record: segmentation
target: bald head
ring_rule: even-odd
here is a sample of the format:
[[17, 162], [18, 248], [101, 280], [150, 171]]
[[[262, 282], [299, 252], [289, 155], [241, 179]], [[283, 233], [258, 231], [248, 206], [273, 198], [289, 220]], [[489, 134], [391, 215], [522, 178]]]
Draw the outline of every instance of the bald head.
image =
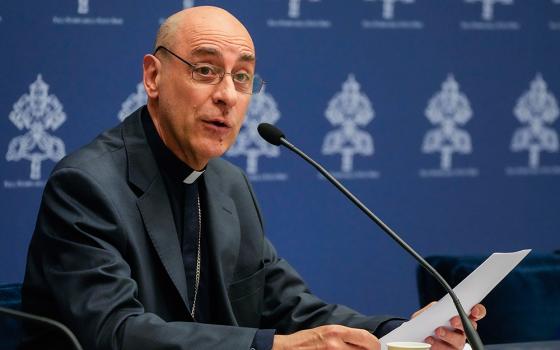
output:
[[[180, 159], [194, 169], [203, 169], [210, 159], [223, 155], [235, 140], [243, 123], [252, 95], [246, 91], [247, 83], [255, 74], [255, 52], [253, 42], [246, 28], [231, 13], [216, 7], [205, 6], [187, 9], [170, 16], [160, 27], [156, 41], [156, 47], [163, 46], [162, 50], [144, 56], [143, 64], [144, 74], [144, 84], [148, 97], [148, 110], [157, 131], [166, 146]], [[219, 81], [208, 82], [208, 75], [219, 76]]]
[[199, 31], [206, 31], [210, 32], [214, 31], [223, 32], [236, 33], [241, 36], [245, 36], [249, 40], [252, 51], [254, 48], [250, 34], [241, 22], [230, 13], [224, 9], [212, 6], [199, 6], [183, 10], [172, 15], [163, 22], [158, 31], [154, 48], [159, 46], [174, 47], [181, 42], [188, 40], [189, 36]]

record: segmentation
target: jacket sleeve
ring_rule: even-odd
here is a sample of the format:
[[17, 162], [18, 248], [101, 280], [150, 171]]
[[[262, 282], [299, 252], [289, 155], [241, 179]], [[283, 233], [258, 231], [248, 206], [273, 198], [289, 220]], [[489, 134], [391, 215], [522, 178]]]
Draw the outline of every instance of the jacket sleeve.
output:
[[380, 338], [380, 326], [389, 321], [402, 319], [390, 316], [365, 316], [343, 305], [326, 303], [310, 292], [304, 281], [289, 263], [278, 256], [272, 244], [267, 240], [265, 248], [266, 264], [266, 283], [264, 297], [263, 327], [276, 328], [278, 334], [289, 334], [304, 329], [312, 328], [323, 325], [335, 324], [356, 328], [366, 329]]
[[[249, 349], [257, 329], [185, 322], [168, 322], [154, 313], [146, 312], [138, 297], [138, 289], [130, 268], [125, 259], [128, 241], [122, 229], [119, 209], [109, 198], [106, 191], [91, 174], [75, 168], [56, 169], [46, 186], [35, 232], [29, 249], [28, 264], [23, 289], [23, 305], [25, 310], [53, 318], [67, 325], [75, 334], [85, 349], [218, 349]], [[43, 334], [44, 338], [35, 340], [43, 349], [60, 342], [60, 335], [55, 333]]]
[[[263, 309], [260, 328], [275, 328], [278, 334], [289, 334], [301, 330], [329, 324], [337, 324], [357, 328], [365, 329], [380, 337], [389, 330], [384, 325], [398, 325], [405, 319], [389, 316], [365, 316], [343, 305], [328, 304], [312, 294], [303, 279], [287, 261], [279, 257], [273, 245], [268, 239], [264, 239], [263, 254], [263, 260], [265, 268], [265, 283], [263, 297]], [[246, 181], [260, 217], [260, 210], [253, 191], [248, 181]]]

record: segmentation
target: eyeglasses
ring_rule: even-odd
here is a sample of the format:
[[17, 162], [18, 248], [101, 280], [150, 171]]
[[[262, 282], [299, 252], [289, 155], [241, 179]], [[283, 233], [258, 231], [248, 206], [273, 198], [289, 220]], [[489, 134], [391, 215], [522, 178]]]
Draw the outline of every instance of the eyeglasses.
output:
[[242, 93], [249, 94], [255, 94], [260, 92], [265, 82], [257, 75], [252, 75], [246, 72], [227, 73], [222, 67], [215, 66], [207, 63], [193, 64], [182, 58], [170, 50], [163, 46], [158, 46], [153, 53], [154, 56], [160, 49], [164, 50], [190, 67], [192, 74], [192, 79], [203, 84], [217, 85], [222, 81], [225, 75], [230, 75], [234, 83], [236, 90]]

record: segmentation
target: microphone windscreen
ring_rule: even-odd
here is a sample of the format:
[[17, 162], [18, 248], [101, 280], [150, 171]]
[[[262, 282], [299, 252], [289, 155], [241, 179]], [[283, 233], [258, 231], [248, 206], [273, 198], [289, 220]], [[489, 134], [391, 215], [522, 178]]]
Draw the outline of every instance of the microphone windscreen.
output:
[[278, 146], [281, 144], [281, 138], [285, 138], [284, 133], [278, 128], [270, 124], [266, 123], [260, 123], [257, 128], [258, 132], [263, 139], [272, 144]]

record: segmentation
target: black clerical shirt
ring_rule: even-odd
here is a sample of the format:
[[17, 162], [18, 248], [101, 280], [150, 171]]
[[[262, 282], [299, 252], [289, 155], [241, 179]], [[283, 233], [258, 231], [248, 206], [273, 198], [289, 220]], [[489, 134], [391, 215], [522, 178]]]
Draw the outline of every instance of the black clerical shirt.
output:
[[[212, 271], [211, 261], [209, 258], [209, 247], [205, 214], [205, 195], [206, 191], [202, 174], [192, 184], [186, 184], [183, 180], [193, 173], [192, 169], [173, 154], [165, 145], [158, 134], [146, 107], [144, 107], [141, 115], [143, 127], [147, 138], [148, 144], [155, 158], [167, 191], [182, 252], [187, 280], [188, 307], [192, 310], [195, 285], [194, 277], [195, 275], [197, 250], [196, 243], [198, 239], [198, 229], [188, 224], [187, 220], [198, 221], [198, 212], [194, 210], [197, 199], [193, 193], [198, 192], [202, 214], [201, 241], [201, 263], [199, 289], [197, 294], [195, 318], [198, 323], [220, 323], [219, 310], [213, 310], [211, 301], [215, 290], [212, 286], [213, 281], [210, 275]], [[251, 349], [260, 350], [271, 350], [275, 330], [258, 330], [255, 336]], [[193, 242], [193, 245], [183, 244], [185, 242]]]
[[201, 225], [201, 255], [200, 278], [197, 296], [195, 318], [197, 322], [206, 323], [212, 323], [216, 321], [211, 308], [211, 294], [214, 289], [210, 286], [211, 281], [209, 277], [210, 269], [208, 255], [208, 237], [206, 230], [204, 211], [205, 190], [202, 175], [189, 185], [183, 181], [194, 171], [173, 154], [165, 145], [159, 136], [148, 112], [146, 107], [142, 114], [142, 124], [150, 147], [155, 158], [166, 188], [170, 203], [183, 257], [188, 288], [187, 293], [189, 307], [192, 312], [195, 286], [196, 263], [198, 251], [197, 243], [198, 237], [198, 226], [185, 221], [198, 222], [197, 200], [196, 192], [199, 194], [202, 216]]

